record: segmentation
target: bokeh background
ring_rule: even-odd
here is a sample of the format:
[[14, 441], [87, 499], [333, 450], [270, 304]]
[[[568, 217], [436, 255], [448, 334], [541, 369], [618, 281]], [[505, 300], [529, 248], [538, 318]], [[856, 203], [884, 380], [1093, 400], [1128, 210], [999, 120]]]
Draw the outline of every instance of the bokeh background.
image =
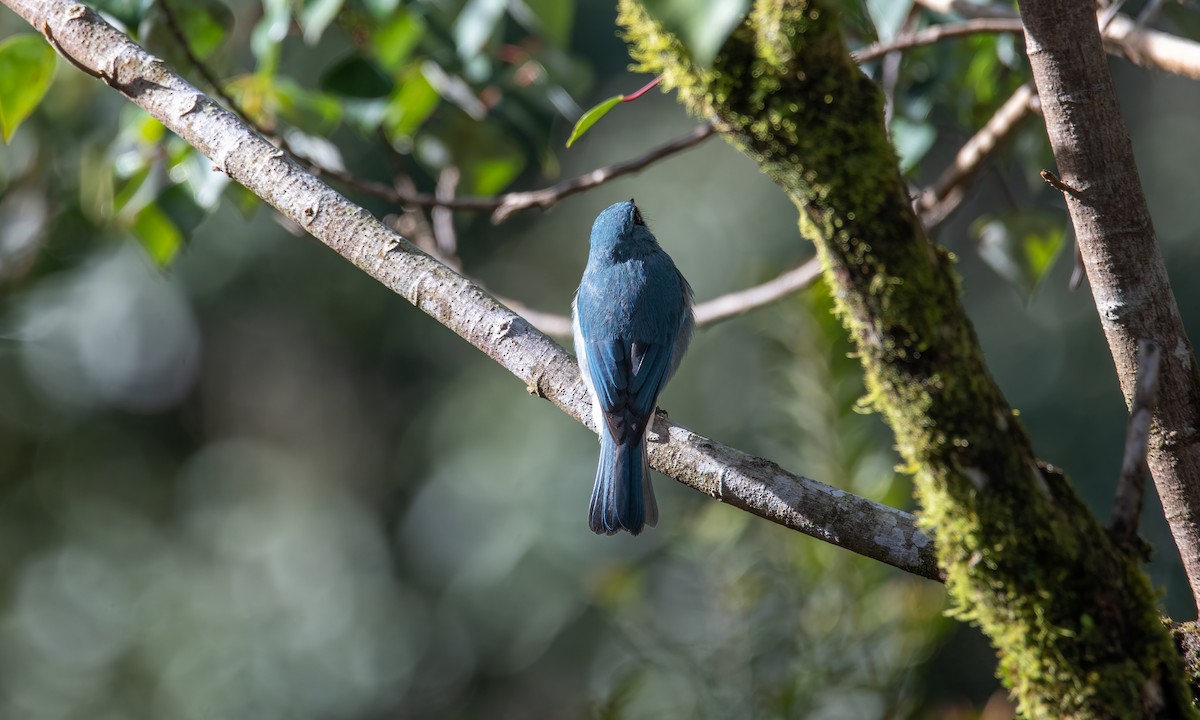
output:
[[[104, 85], [60, 62], [47, 98], [0, 151], [0, 718], [19, 720], [405, 718], [1003, 718], [1011, 714], [993, 677], [995, 657], [977, 632], [945, 618], [942, 588], [728, 508], [658, 475], [661, 525], [639, 537], [593, 537], [584, 523], [597, 452], [595, 438], [471, 347], [213, 173], [209, 164]], [[678, 103], [657, 93], [611, 112], [568, 152], [562, 146], [580, 109], [638, 87], [609, 2], [207, 0], [175, 8], [189, 42], [247, 112], [307, 156], [386, 183], [399, 174], [429, 191], [446, 165], [462, 169], [462, 195], [531, 188], [637, 155], [695, 126]], [[1066, 289], [1072, 263], [1065, 209], [1036, 171], [1053, 165], [1036, 116], [995, 156], [938, 237], [958, 255], [966, 304], [995, 375], [1047, 460], [1064, 467], [1100, 517], [1106, 516], [1121, 458], [1125, 411], [1088, 290]], [[454, 216], [463, 268], [491, 289], [544, 311], [566, 313], [586, 257], [590, 220], [610, 202], [633, 197], [702, 300], [760, 282], [808, 258], [792, 206], [747, 158], [715, 139], [642, 172], [493, 227], [484, 213]], [[911, 507], [909, 479], [895, 472], [890, 434], [877, 417], [857, 412], [861, 376], [821, 285], [785, 301], [703, 330], [661, 403], [679, 423], [807, 475], [896, 506]], [[1028, 75], [1018, 38], [981, 37], [910, 51], [897, 67], [894, 133], [915, 188], [936, 178], [957, 148]], [[1200, 184], [1199, 94], [1193, 81], [1111, 62], [1172, 279], [1188, 326], [1197, 332], [1195, 188]], [[1190, 620], [1190, 594], [1158, 505], [1150, 499], [1142, 531], [1157, 549], [1149, 568], [1169, 615]], [[942, 19], [900, 3], [845, 2], [847, 28], [855, 47]], [[104, 2], [108, 16], [202, 85], [154, 2]], [[397, 205], [345, 190], [381, 217], [405, 220]], [[1032, 242], [1058, 260], [1014, 273]], [[1187, 33], [1192, 9], [1181, 5], [1158, 26]], [[31, 30], [0, 8], [0, 39]]]

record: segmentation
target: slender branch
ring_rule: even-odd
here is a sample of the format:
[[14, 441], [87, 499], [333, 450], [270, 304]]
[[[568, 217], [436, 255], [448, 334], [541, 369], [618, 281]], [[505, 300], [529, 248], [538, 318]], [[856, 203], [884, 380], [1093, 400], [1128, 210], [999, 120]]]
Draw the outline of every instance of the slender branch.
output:
[[[591, 426], [590, 405], [575, 362], [568, 353], [471, 282], [423, 252], [319, 180], [237, 118], [104, 21], [98, 14], [73, 0], [0, 0], [37, 28], [51, 30], [63, 52], [82, 65], [111, 78], [110, 84], [207, 157], [219, 168], [353, 264], [474, 345], [522, 381], [530, 393], [546, 399], [578, 421]], [[923, 577], [938, 578], [932, 543], [910, 514], [788, 472], [772, 462], [730, 448], [673, 423], [660, 413], [657, 419], [657, 442], [651, 441], [651, 466], [692, 488], [777, 523]]]
[[[821, 267], [818, 257], [813, 257], [801, 265], [759, 285], [726, 294], [695, 306], [696, 325], [701, 327], [717, 323], [749, 312], [753, 310], [779, 301], [808, 287], [820, 277]], [[549, 335], [562, 338], [570, 337], [572, 333], [572, 324], [569, 317], [535, 310], [516, 300], [500, 298], [501, 302], [530, 322], [536, 328]]]
[[[457, 233], [455, 232], [453, 211], [444, 205], [438, 205], [431, 210], [432, 225], [439, 259], [460, 273], [462, 268], [458, 253]], [[461, 175], [459, 168], [449, 165], [440, 172], [435, 196], [442, 203], [453, 200]]]
[[1161, 351], [1153, 342], [1143, 340], [1138, 343], [1136, 383], [1127, 430], [1123, 461], [1109, 526], [1110, 532], [1118, 543], [1130, 547], [1135, 545], [1138, 524], [1143, 504], [1145, 477], [1147, 473], [1146, 460], [1151, 427], [1151, 419], [1157, 396]]
[[545, 209], [565, 198], [603, 184], [622, 176], [637, 172], [660, 160], [695, 146], [715, 133], [715, 129], [709, 123], [698, 127], [686, 135], [656, 147], [633, 159], [596, 169], [579, 176], [538, 190], [508, 193], [494, 198], [492, 222], [498, 225], [516, 213], [536, 206]]
[[931, 187], [922, 192], [917, 208], [927, 229], [931, 229], [942, 223], [957, 207], [965, 196], [964, 186], [973, 178], [985, 161], [1031, 111], [1031, 103], [1036, 97], [1030, 84], [1026, 83], [1019, 87], [996, 111], [980, 130], [961, 147], [952, 163]]
[[[1200, 375], [1160, 253], [1126, 127], [1119, 108], [1090, 0], [1021, 0], [1021, 13], [1026, 26], [1027, 53], [1043, 105], [1044, 117], [1059, 172], [1042, 174], [1063, 191], [1096, 305], [1127, 403], [1133, 405], [1137, 382], [1137, 341], [1148, 339], [1164, 350], [1160, 370], [1160, 395], [1154, 414], [1148, 461], [1196, 600], [1200, 603]], [[1079, 95], [1079, 88], [1087, 88], [1086, 98]]]
[[[1138, 22], [1119, 14], [1112, 17], [1104, 31], [1104, 48], [1107, 52], [1124, 58], [1138, 65], [1155, 68], [1193, 79], [1200, 79], [1200, 44], [1170, 34], [1141, 27]], [[968, 18], [989, 18], [1004, 19], [1018, 17], [1010, 5], [995, 3], [977, 3], [970, 0], [915, 0], [918, 4], [941, 14], [962, 16]]]
[[859, 63], [871, 61], [889, 53], [937, 43], [944, 39], [990, 33], [1022, 34], [1023, 26], [1018, 18], [975, 18], [964, 21], [934, 25], [914, 32], [900, 34], [889, 43], [876, 43], [851, 53], [854, 60]]

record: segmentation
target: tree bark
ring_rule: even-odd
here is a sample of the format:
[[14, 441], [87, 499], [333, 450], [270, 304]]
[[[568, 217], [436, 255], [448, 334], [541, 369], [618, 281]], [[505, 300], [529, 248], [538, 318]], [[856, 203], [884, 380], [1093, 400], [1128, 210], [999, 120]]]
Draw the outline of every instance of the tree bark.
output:
[[1038, 465], [1028, 438], [988, 372], [970, 324], [960, 304], [958, 280], [947, 252], [928, 239], [915, 216], [884, 126], [881, 91], [851, 62], [833, 0], [757, 0], [745, 22], [726, 41], [711, 70], [693, 66], [686, 49], [634, 0], [621, 0], [619, 17], [640, 70], [658, 74], [696, 114], [712, 122], [727, 140], [758, 162], [798, 205], [802, 233], [815, 243], [840, 313], [863, 364], [870, 402], [894, 429], [899, 450], [914, 474], [924, 522], [936, 533], [938, 554], [959, 617], [977, 622], [1000, 652], [1000, 674], [1028, 716], [1089, 718], [1194, 717], [1178, 658], [1158, 617], [1153, 590], [1134, 559], [1117, 550], [1059, 471]]
[[1131, 143], [1116, 98], [1091, 0], [1023, 0], [1019, 5], [1026, 28], [1027, 52], [1041, 100], [1046, 124], [1087, 275], [1127, 404], [1132, 403], [1136, 384], [1138, 340], [1152, 340], [1162, 351], [1158, 399], [1152, 422], [1148, 462], [1196, 601], [1200, 604], [1200, 377], [1192, 347], [1185, 331], [1157, 242], [1133, 155]]

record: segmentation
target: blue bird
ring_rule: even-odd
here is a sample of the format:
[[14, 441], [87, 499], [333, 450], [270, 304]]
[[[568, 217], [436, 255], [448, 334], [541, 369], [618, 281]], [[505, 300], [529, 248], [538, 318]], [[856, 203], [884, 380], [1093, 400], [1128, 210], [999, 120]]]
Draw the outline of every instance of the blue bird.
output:
[[691, 338], [694, 326], [692, 290], [669, 256], [661, 249], [632, 199], [612, 205], [600, 213], [592, 228], [588, 262], [573, 304], [574, 342], [583, 379], [592, 399], [594, 421], [600, 436], [600, 457], [589, 509], [589, 525], [594, 533], [612, 535], [623, 529], [635, 535], [658, 520], [658, 509], [651, 483], [645, 444], [660, 393], [677, 368]]

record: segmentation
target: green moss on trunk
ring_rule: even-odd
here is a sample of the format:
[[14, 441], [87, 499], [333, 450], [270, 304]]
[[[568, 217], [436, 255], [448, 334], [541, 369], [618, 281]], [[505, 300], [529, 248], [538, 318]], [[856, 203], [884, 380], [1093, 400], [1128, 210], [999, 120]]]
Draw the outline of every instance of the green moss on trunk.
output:
[[758, 0], [746, 21], [731, 35], [710, 71], [692, 66], [679, 42], [660, 28], [635, 0], [620, 0], [620, 21], [641, 70], [658, 74], [691, 110], [714, 123], [728, 141], [755, 160], [799, 208], [801, 233], [816, 245], [843, 321], [863, 363], [870, 403], [893, 427], [900, 452], [914, 473], [925, 524], [936, 534], [939, 558], [959, 617], [978, 623], [1000, 651], [1000, 677], [1013, 691], [1025, 713], [1037, 717], [1195, 717], [1176, 652], [1157, 615], [1154, 592], [1135, 562], [1117, 550], [1060, 473], [1037, 464], [1029, 440], [986, 369], [975, 335], [959, 301], [959, 285], [950, 254], [927, 238], [915, 216], [883, 125], [881, 92], [851, 61], [836, 13], [821, 0]]

